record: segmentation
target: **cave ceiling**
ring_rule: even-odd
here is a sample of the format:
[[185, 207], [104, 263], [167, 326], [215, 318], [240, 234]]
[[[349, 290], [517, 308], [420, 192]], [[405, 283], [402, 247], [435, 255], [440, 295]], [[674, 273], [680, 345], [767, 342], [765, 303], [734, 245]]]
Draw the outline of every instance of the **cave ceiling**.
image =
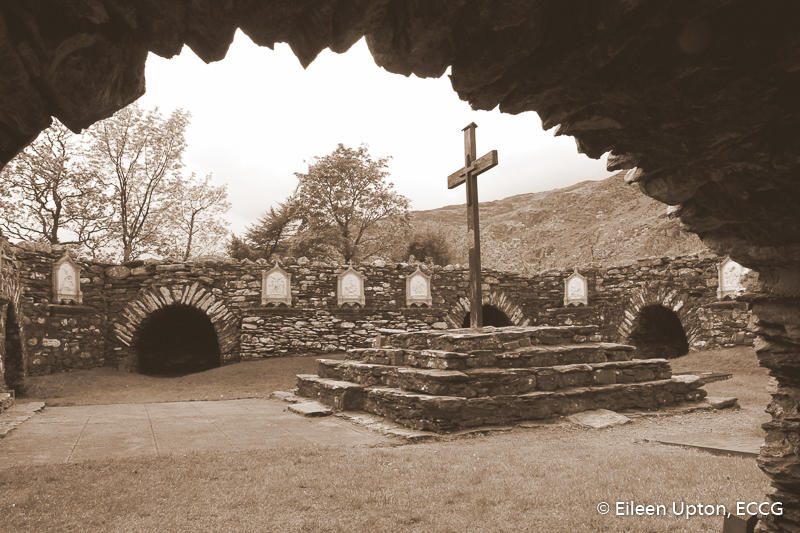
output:
[[495, 109], [514, 114], [535, 110], [547, 129], [575, 137], [578, 151], [596, 159], [609, 151], [608, 169], [627, 171], [625, 179], [648, 195], [674, 207], [685, 228], [699, 234], [710, 247], [751, 267], [794, 268], [800, 265], [800, 218], [798, 214], [800, 153], [800, 2], [791, 0], [453, 0], [0, 0], [0, 162], [5, 164], [56, 117], [76, 132], [110, 115], [140, 97], [145, 92], [145, 61], [149, 52], [172, 58], [187, 44], [206, 63], [223, 59], [238, 27], [261, 47], [286, 41], [305, 67], [326, 47], [341, 54], [365, 35], [376, 64], [396, 74], [439, 77], [450, 67], [453, 90], [475, 109]]

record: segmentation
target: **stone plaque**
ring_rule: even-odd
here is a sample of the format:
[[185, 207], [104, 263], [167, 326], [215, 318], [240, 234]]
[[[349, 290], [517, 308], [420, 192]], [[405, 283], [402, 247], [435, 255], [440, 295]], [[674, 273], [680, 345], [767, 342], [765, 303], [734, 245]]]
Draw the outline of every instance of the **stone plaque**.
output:
[[430, 284], [430, 277], [423, 273], [418, 266], [417, 270], [406, 278], [406, 306], [410, 307], [414, 305], [422, 306], [425, 303], [428, 307], [432, 306], [432, 300]]
[[82, 293], [80, 290], [80, 269], [77, 264], [73, 261], [66, 251], [64, 255], [53, 267], [53, 303], [72, 302], [82, 304]]
[[588, 306], [588, 285], [585, 277], [578, 273], [576, 266], [573, 273], [565, 279], [565, 285], [564, 306], [567, 307], [573, 305], [583, 304], [584, 306]]
[[734, 261], [728, 256], [724, 261], [717, 266], [719, 278], [717, 296], [720, 299], [730, 296], [734, 297], [740, 294], [744, 291], [741, 281], [742, 276], [750, 271]]
[[262, 273], [262, 305], [272, 304], [275, 305], [284, 304], [291, 307], [291, 276], [279, 266], [277, 262], [271, 270]]
[[351, 303], [365, 306], [364, 279], [363, 275], [352, 268], [351, 264], [348, 269], [338, 276], [338, 293], [337, 304], [340, 305]]

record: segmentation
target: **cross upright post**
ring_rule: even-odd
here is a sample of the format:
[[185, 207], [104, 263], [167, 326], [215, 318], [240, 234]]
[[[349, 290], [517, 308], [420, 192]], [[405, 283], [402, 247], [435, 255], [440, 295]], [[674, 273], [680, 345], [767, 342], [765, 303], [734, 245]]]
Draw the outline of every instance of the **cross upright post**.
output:
[[475, 130], [478, 126], [473, 122], [464, 128], [465, 166], [458, 171], [448, 176], [448, 190], [466, 182], [469, 257], [470, 278], [469, 283], [470, 305], [470, 328], [479, 329], [483, 327], [482, 306], [482, 283], [480, 249], [480, 235], [477, 182], [477, 176], [499, 164], [496, 149], [477, 159]]

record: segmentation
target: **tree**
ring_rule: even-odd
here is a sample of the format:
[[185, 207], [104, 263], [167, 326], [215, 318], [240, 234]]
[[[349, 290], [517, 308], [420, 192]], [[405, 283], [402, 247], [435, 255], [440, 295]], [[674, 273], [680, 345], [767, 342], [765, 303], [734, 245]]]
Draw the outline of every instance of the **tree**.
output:
[[227, 185], [215, 186], [210, 184], [213, 175], [208, 175], [200, 183], [193, 172], [188, 180], [180, 179], [170, 191], [173, 199], [163, 217], [166, 221], [161, 237], [164, 242], [159, 250], [162, 255], [186, 261], [191, 257], [214, 254], [228, 234], [228, 222], [220, 217], [231, 208], [227, 198]]
[[110, 230], [121, 245], [122, 261], [127, 262], [144, 252], [158, 247], [160, 230], [168, 223], [167, 210], [176, 205], [176, 200], [169, 187], [179, 184], [179, 171], [182, 166], [182, 154], [186, 146], [184, 135], [190, 114], [181, 109], [175, 111], [165, 120], [157, 109], [145, 112], [135, 103], [118, 112], [110, 118], [97, 123], [88, 132], [93, 140], [91, 161], [96, 171], [106, 176], [110, 187], [115, 211]]
[[336, 150], [329, 155], [315, 159], [309, 165], [307, 173], [294, 173], [299, 180], [298, 195], [298, 216], [300, 223], [297, 234], [297, 247], [325, 249], [347, 262], [355, 258], [366, 259], [390, 248], [393, 243], [392, 233], [408, 225], [409, 200], [392, 190], [393, 185], [384, 181], [388, 175], [386, 170], [388, 158], [372, 159], [365, 144], [354, 150], [339, 144]]
[[263, 213], [254, 225], [246, 227], [245, 242], [254, 257], [248, 257], [252, 259], [262, 258], [270, 260], [273, 254], [284, 254], [289, 252], [290, 243], [289, 239], [296, 234], [300, 222], [299, 218], [297, 190], [283, 202], [278, 203], [277, 209], [273, 206]]
[[422, 224], [415, 228], [404, 249], [402, 261], [406, 261], [412, 256], [418, 261], [425, 263], [432, 263], [436, 265], [445, 266], [453, 262], [453, 256], [450, 248], [449, 239], [446, 233], [440, 227], [436, 227], [430, 224]]
[[57, 120], [51, 127], [43, 131], [41, 135], [0, 172], [0, 227], [10, 237], [24, 240], [77, 245], [84, 245], [93, 250], [103, 241], [102, 234], [109, 223], [108, 200], [103, 191], [103, 185], [98, 173], [89, 167], [85, 160], [86, 151], [75, 135]]
[[231, 237], [226, 246], [226, 252], [228, 256], [236, 260], [248, 259], [252, 260], [256, 259], [255, 254], [245, 242], [234, 234], [231, 234]]

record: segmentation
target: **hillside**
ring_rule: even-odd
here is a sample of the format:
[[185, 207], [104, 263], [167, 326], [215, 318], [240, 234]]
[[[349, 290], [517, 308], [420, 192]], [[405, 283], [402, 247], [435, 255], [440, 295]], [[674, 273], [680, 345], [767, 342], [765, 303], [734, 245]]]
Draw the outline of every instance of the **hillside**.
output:
[[[492, 202], [480, 203], [483, 263], [485, 267], [522, 272], [540, 271], [556, 267], [593, 264], [607, 266], [628, 263], [644, 257], [676, 255], [701, 251], [706, 249], [696, 235], [681, 231], [679, 220], [667, 217], [667, 206], [643, 195], [636, 186], [628, 186], [623, 179], [623, 173], [619, 173], [605, 180], [583, 182], [563, 189], [518, 195]], [[467, 263], [466, 209], [463, 204], [433, 210], [412, 212], [412, 223], [415, 228], [442, 229], [446, 234], [457, 263]]]

